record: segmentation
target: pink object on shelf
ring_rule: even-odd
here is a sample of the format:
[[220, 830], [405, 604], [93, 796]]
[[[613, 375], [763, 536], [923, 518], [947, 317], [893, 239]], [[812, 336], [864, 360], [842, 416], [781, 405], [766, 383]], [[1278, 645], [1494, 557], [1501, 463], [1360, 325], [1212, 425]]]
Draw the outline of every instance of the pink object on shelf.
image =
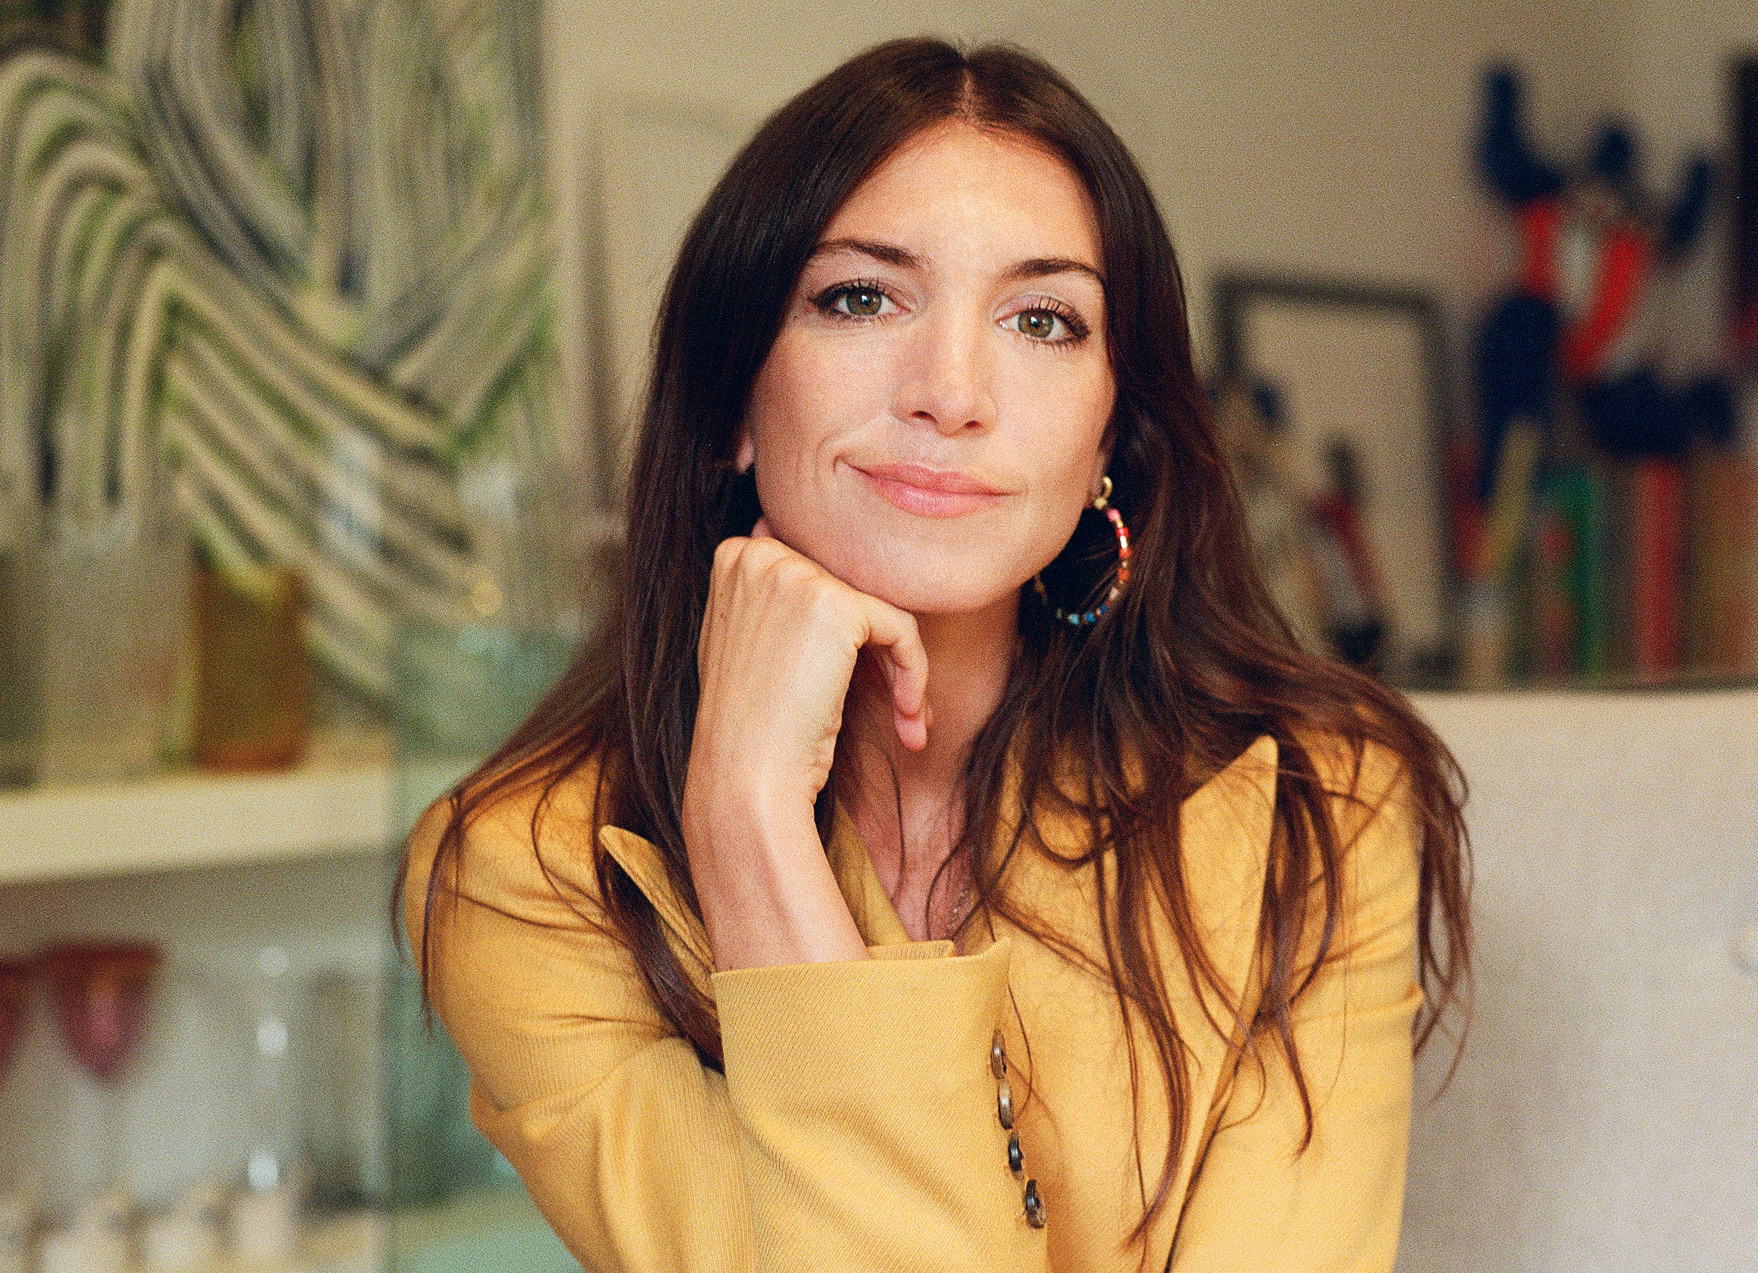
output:
[[144, 1023], [147, 1001], [162, 955], [154, 942], [117, 942], [69, 943], [44, 952], [38, 964], [49, 985], [51, 1001], [63, 1038], [79, 1063], [92, 1077], [106, 1084], [114, 1081], [131, 1055]]

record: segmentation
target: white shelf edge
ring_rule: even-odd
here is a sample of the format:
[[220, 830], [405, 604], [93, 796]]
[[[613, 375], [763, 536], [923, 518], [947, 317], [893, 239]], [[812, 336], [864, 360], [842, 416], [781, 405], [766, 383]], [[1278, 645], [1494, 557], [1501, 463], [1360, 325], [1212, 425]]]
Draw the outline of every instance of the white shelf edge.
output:
[[297, 860], [374, 851], [386, 847], [394, 831], [392, 768], [381, 747], [376, 754], [341, 756], [314, 748], [314, 759], [301, 767], [272, 773], [228, 774], [175, 771], [126, 782], [48, 787], [0, 793], [0, 886], [182, 868]]

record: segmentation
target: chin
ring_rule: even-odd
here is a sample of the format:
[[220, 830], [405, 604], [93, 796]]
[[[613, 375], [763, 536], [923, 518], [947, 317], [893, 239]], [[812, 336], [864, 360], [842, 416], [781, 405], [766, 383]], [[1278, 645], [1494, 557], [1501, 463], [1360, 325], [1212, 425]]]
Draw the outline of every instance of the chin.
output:
[[1016, 599], [1023, 582], [1031, 577], [965, 550], [941, 554], [912, 549], [892, 555], [866, 551], [830, 555], [831, 561], [820, 560], [831, 573], [858, 590], [914, 614], [956, 615], [984, 611]]
[[1000, 593], [975, 594], [970, 592], [918, 588], [898, 592], [881, 598], [900, 609], [916, 615], [951, 615], [974, 614], [994, 609], [1006, 598], [1017, 598], [1019, 589], [1015, 586]]

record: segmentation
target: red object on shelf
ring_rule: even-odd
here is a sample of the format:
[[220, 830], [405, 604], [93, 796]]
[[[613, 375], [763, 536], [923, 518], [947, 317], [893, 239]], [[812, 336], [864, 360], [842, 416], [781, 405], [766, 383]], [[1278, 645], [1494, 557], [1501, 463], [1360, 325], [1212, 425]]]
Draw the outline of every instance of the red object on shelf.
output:
[[39, 968], [49, 984], [51, 1001], [63, 1038], [80, 1065], [99, 1082], [113, 1083], [132, 1054], [144, 1024], [147, 1002], [162, 957], [157, 945], [150, 942], [90, 942], [53, 947], [40, 957]]
[[1650, 677], [1676, 671], [1683, 666], [1684, 641], [1685, 521], [1686, 474], [1682, 464], [1667, 459], [1638, 460], [1631, 473], [1629, 521], [1631, 583], [1630, 628], [1631, 670], [1639, 676]]
[[1479, 461], [1471, 445], [1462, 439], [1454, 441], [1447, 449], [1445, 463], [1453, 558], [1459, 578], [1466, 580], [1481, 580], [1484, 573], [1482, 558], [1485, 534], [1486, 511], [1475, 495], [1475, 477]]
[[1688, 663], [1727, 676], [1748, 676], [1758, 671], [1758, 462], [1742, 454], [1700, 455], [1693, 463], [1689, 499], [1686, 656]]
[[1579, 550], [1572, 525], [1553, 499], [1546, 499], [1534, 515], [1532, 557], [1532, 603], [1534, 627], [1533, 669], [1541, 680], [1551, 682], [1565, 681], [1574, 671], [1579, 628], [1579, 621], [1570, 576]]

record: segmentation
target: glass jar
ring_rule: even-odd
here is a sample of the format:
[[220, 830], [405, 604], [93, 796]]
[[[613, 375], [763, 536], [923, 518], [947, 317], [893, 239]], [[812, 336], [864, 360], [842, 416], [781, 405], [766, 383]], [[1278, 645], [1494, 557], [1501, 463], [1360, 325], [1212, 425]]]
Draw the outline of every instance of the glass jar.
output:
[[177, 519], [127, 510], [89, 523], [65, 516], [48, 519], [41, 534], [24, 538], [21, 567], [25, 613], [35, 617], [22, 655], [29, 668], [29, 704], [23, 710], [35, 725], [35, 780], [48, 784], [134, 777], [154, 767], [161, 759], [173, 718], [178, 660], [186, 628], [190, 551], [187, 533]]

